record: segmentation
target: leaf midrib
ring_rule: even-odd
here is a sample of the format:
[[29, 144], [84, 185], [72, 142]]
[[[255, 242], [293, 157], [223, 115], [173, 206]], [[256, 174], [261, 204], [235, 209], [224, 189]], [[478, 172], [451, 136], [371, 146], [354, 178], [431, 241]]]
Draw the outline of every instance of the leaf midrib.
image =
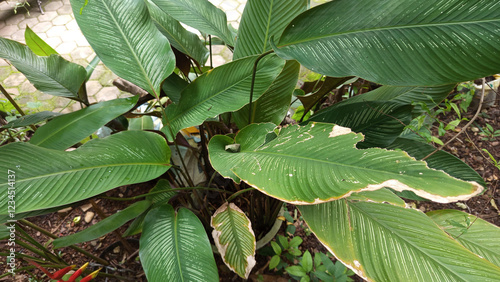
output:
[[[22, 183], [26, 181], [30, 181], [43, 178], [53, 177], [70, 173], [74, 173], [83, 172], [90, 170], [106, 168], [122, 167], [131, 166], [158, 166], [162, 167], [163, 166], [170, 167], [170, 165], [168, 164], [160, 163], [144, 162], [142, 163], [124, 163], [104, 165], [95, 166], [82, 169], [76, 169], [54, 172], [56, 173], [50, 173], [41, 175], [34, 177], [25, 178], [21, 179], [17, 178], [16, 180], [16, 184]], [[3, 184], [0, 184], [0, 188], [9, 184], [7, 183]]]
[[500, 19], [490, 19], [486, 20], [473, 21], [459, 22], [432, 23], [432, 24], [427, 23], [408, 25], [382, 27], [369, 28], [356, 30], [351, 30], [330, 34], [321, 35], [313, 37], [310, 37], [300, 40], [289, 42], [285, 44], [277, 46], [279, 48], [298, 44], [305, 43], [312, 41], [320, 40], [328, 38], [332, 38], [343, 35], [355, 34], [359, 33], [368, 32], [373, 32], [391, 30], [407, 29], [416, 28], [424, 28], [441, 26], [458, 25], [479, 24], [484, 23], [495, 22], [500, 21]]
[[[218, 96], [232, 88], [242, 83], [243, 83], [252, 78], [252, 73], [249, 74], [242, 79], [241, 79], [237, 82], [219, 91], [215, 94], [206, 98], [206, 99], [200, 101], [196, 104], [186, 109], [182, 110], [182, 113], [175, 116], [169, 119], [172, 125], [176, 119], [177, 120], [185, 116], [187, 112], [192, 112], [194, 108], [195, 109], [200, 107], [200, 105], [204, 104], [208, 101], [218, 97]], [[262, 63], [264, 64], [258, 64], [262, 66], [256, 70], [256, 76], [257, 78], [257, 74], [263, 71], [269, 71], [267, 70], [271, 68], [266, 68], [262, 67], [269, 61]], [[178, 111], [179, 106], [175, 106], [177, 107], [173, 110], [178, 113], [179, 109]], [[182, 93], [186, 91], [183, 90], [181, 93], [181, 97], [182, 97]], [[256, 93], [254, 90], [254, 97]], [[256, 55], [252, 56], [256, 58]], [[269, 87], [265, 90], [269, 89], [270, 85]], [[209, 74], [208, 72], [207, 77]]]
[[379, 225], [379, 226], [384, 228], [387, 233], [390, 233], [394, 235], [400, 239], [400, 240], [413, 247], [414, 250], [418, 250], [420, 252], [424, 254], [432, 261], [436, 264], [441, 266], [443, 268], [449, 270], [451, 274], [455, 275], [455, 277], [462, 278], [459, 274], [455, 273], [452, 269], [448, 268], [445, 264], [441, 263], [437, 258], [435, 258], [427, 253], [426, 251], [419, 248], [413, 243], [412, 242], [407, 240], [404, 236], [399, 234], [399, 230], [390, 228], [390, 227], [376, 218], [372, 217], [370, 213], [366, 212], [361, 208], [357, 207], [354, 203], [350, 203], [352, 204], [348, 207], [355, 208], [357, 209], [359, 213], [361, 213], [365, 215], [365, 217], [370, 218]]
[[[197, 16], [197, 18], [201, 18], [213, 31], [217, 31], [213, 33], [221, 32], [220, 36], [221, 35], [225, 37], [226, 38], [222, 38], [228, 45], [230, 42], [224, 39], [230, 39], [226, 37], [230, 34], [226, 34], [226, 30], [222, 30], [208, 19], [204, 14], [199, 13], [196, 9], [191, 9], [190, 5], [186, 5], [187, 3], [183, 1], [176, 1], [177, 4], [171, 4], [174, 5], [178, 5], [185, 9], [186, 10]], [[219, 9], [213, 5], [214, 4], [208, 3], [213, 6], [214, 6], [215, 9]], [[217, 20], [217, 14], [216, 12], [215, 16], [216, 22]], [[162, 9], [165, 13], [169, 13], [168, 12]], [[168, 0], [167, 0], [167, 2], [173, 2]], [[227, 22], [227, 17], [226, 20]]]
[[[111, 107], [112, 108], [124, 106], [125, 105], [118, 105], [120, 104], [116, 105], [108, 106], [108, 108], [102, 107], [103, 106], [94, 108], [96, 109], [91, 109], [86, 113], [80, 117], [74, 118], [69, 122], [55, 130], [52, 130], [50, 134], [46, 136], [46, 138], [41, 139], [36, 143], [29, 142], [31, 143], [31, 144], [43, 147], [43, 143], [56, 135], [60, 132], [71, 126], [81, 120], [86, 118], [91, 115], [98, 113], [102, 110], [104, 110], [109, 111]], [[60, 117], [63, 118], [65, 117]], [[63, 142], [58, 142], [61, 143]]]
[[[152, 82], [146, 72], [142, 63], [138, 57], [135, 51], [123, 30], [122, 27], [117, 20], [114, 14], [111, 10], [107, 4], [106, 0], [101, 0], [101, 2], [108, 12], [111, 18], [115, 25], [116, 30], [118, 30], [125, 42], [129, 48], [140, 70], [143, 75], [143, 79], [144, 77], [147, 84], [148, 84], [154, 95], [156, 93], [156, 89], [154, 87]], [[145, 2], [144, 5], [146, 5]]]

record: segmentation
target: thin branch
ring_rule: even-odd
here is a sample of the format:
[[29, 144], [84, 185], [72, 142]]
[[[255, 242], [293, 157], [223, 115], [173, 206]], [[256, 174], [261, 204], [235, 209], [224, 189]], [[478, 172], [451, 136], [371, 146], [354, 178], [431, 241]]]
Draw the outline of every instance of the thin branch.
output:
[[459, 132], [444, 144], [428, 155], [421, 160], [424, 161], [431, 156], [437, 152], [441, 150], [453, 141], [469, 127], [475, 120], [478, 116], [481, 111], [483, 102], [484, 101], [485, 87], [485, 78], [483, 78], [482, 81], [482, 88], [481, 95], [478, 108], [475, 114], [471, 120], [462, 128], [460, 132]]

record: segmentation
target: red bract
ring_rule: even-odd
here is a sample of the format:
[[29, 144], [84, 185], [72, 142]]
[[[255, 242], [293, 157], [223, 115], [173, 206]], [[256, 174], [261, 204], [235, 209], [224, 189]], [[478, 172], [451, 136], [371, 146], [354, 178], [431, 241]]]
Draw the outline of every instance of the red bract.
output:
[[35, 262], [30, 260], [27, 260], [28, 262], [36, 267], [46, 274], [49, 278], [56, 280], [62, 278], [65, 274], [71, 270], [76, 267], [76, 265], [72, 265], [59, 270], [52, 274], [47, 270], [46, 269]]
[[[37, 263], [33, 261], [29, 260], [27, 260], [28, 262], [36, 267], [46, 274], [48, 277], [54, 280], [58, 280], [58, 282], [75, 282], [76, 278], [80, 276], [86, 268], [87, 267], [89, 263], [85, 264], [72, 274], [68, 280], [62, 280], [62, 277], [66, 274], [71, 270], [76, 267], [76, 265], [72, 265], [64, 268], [53, 273], [53, 274]], [[91, 280], [96, 277], [101, 269], [98, 269], [87, 276], [81, 279], [80, 282], [87, 282]]]

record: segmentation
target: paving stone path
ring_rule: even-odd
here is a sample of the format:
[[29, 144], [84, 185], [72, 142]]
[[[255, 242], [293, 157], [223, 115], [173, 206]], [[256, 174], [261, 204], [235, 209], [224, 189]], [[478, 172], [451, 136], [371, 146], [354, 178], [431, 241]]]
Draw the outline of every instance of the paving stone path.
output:
[[[27, 25], [29, 27], [67, 60], [86, 66], [95, 56], [91, 47], [80, 31], [73, 15], [69, 0], [42, 0], [42, 6], [45, 13], [41, 14], [36, 4], [36, 0], [30, 0], [30, 6], [27, 10], [21, 7], [14, 13], [14, 6], [17, 0], [0, 1], [0, 36], [24, 43], [24, 32]], [[26, 78], [4, 60], [0, 58], [0, 82], [23, 108], [28, 108], [33, 112], [45, 110], [69, 112], [81, 109], [78, 103], [70, 102], [66, 99], [42, 93], [36, 90]], [[119, 97], [126, 97], [130, 94], [118, 90], [112, 83], [116, 76], [101, 63], [96, 68], [87, 85], [88, 95], [91, 102], [110, 100]], [[237, 29], [246, 0], [209, 0], [227, 13], [228, 22]], [[216, 67], [230, 60], [232, 56], [231, 52], [225, 47], [219, 46], [213, 46], [213, 62]]]

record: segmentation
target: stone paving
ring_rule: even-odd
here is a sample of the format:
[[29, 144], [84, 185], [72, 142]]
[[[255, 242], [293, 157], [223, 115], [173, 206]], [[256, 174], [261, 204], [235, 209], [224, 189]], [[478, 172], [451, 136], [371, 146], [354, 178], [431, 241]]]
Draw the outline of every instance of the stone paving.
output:
[[[42, 15], [37, 6], [35, 0], [30, 0], [30, 7], [27, 7], [28, 11], [21, 7], [17, 8], [17, 14], [14, 13], [14, 6], [18, 0], [8, 0], [0, 3], [0, 36], [9, 39], [24, 43], [24, 32], [27, 25], [39, 36], [67, 60], [80, 64], [85, 67], [95, 56], [94, 52], [80, 31], [73, 15], [69, 0], [42, 0], [42, 6], [45, 13]], [[36, 112], [44, 110], [49, 110], [59, 112], [71, 112], [81, 108], [80, 104], [66, 99], [42, 93], [36, 90], [26, 78], [4, 60], [0, 58], [0, 82], [22, 107], [30, 112]], [[87, 85], [87, 90], [90, 102], [95, 102], [109, 100], [119, 97], [125, 97], [130, 94], [118, 90], [112, 83], [116, 76], [101, 63], [96, 68]], [[209, 0], [227, 13], [228, 22], [237, 29], [246, 0]], [[232, 53], [224, 46], [213, 46], [213, 62], [216, 67], [232, 59]]]

